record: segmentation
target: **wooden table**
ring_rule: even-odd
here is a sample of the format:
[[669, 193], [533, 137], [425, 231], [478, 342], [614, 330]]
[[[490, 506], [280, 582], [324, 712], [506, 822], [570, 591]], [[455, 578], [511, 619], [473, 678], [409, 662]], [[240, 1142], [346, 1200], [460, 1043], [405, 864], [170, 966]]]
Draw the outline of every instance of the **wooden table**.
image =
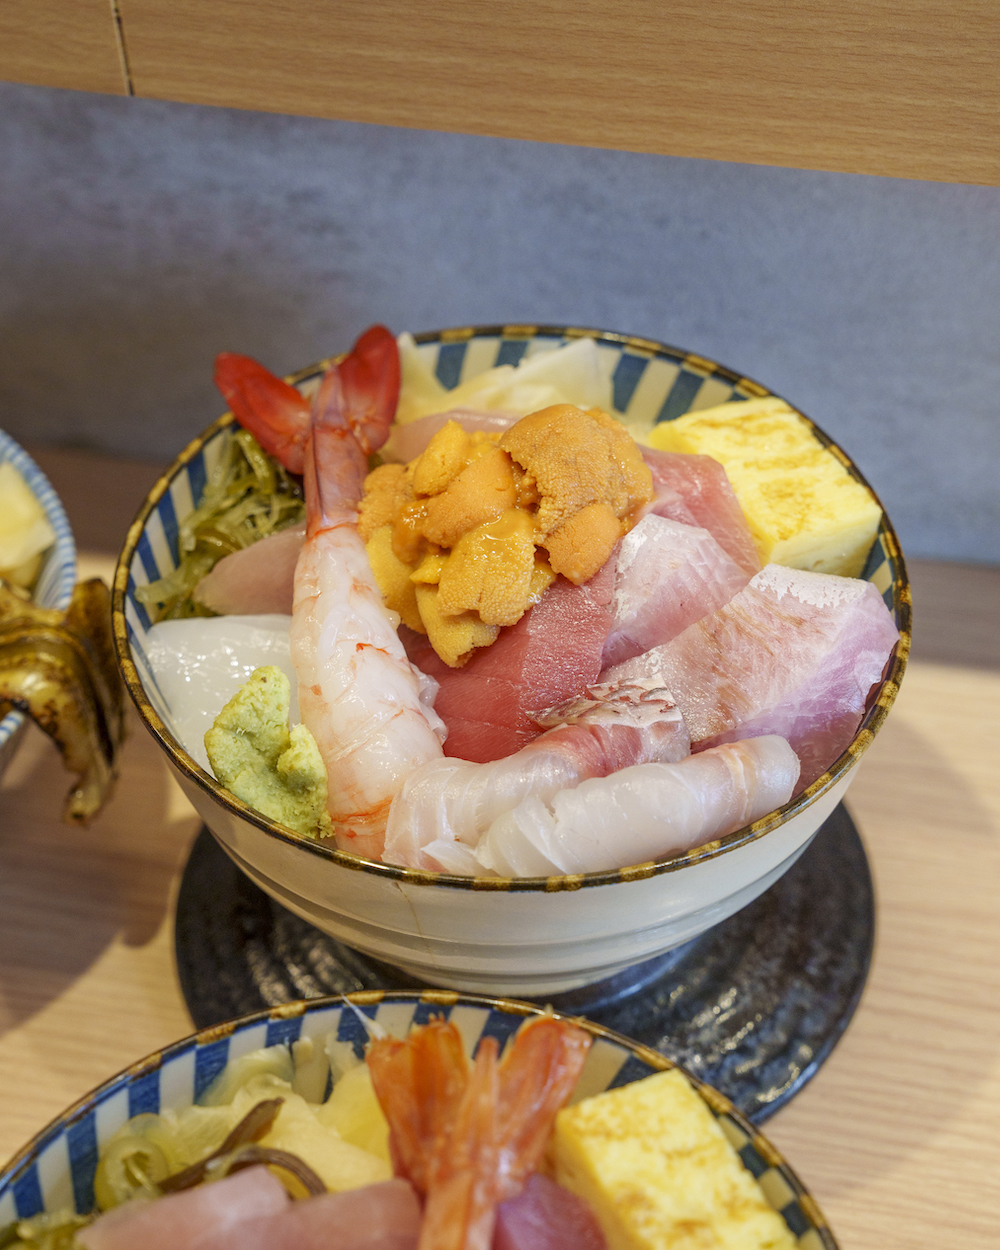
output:
[[[846, 1250], [982, 1249], [996, 1246], [1000, 1187], [996, 1142], [1000, 1113], [1000, 699], [1000, 570], [917, 562], [913, 568], [916, 628], [914, 655], [895, 709], [859, 771], [848, 799], [871, 856], [879, 899], [879, 930], [873, 970], [861, 1007], [845, 1038], [814, 1081], [768, 1124], [767, 1131], [807, 1181]], [[179, 873], [199, 824], [152, 739], [134, 722], [116, 795], [91, 829], [75, 830], [59, 822], [61, 795], [69, 785], [53, 747], [36, 731], [28, 737], [0, 787], [0, 1158], [5, 1158], [64, 1106], [124, 1065], [192, 1030], [179, 990], [172, 955], [172, 914]], [[34, 449], [67, 505], [82, 550], [81, 573], [111, 574], [113, 554], [157, 467]]]

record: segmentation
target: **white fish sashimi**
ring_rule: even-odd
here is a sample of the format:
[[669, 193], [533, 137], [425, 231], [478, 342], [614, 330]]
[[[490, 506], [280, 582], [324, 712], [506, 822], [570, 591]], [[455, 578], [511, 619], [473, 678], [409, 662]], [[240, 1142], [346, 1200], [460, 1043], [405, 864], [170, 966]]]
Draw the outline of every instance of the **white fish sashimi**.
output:
[[692, 624], [726, 604], [747, 585], [751, 577], [723, 549], [709, 531], [649, 513], [622, 539], [617, 561], [613, 604], [614, 623], [604, 646], [603, 663], [608, 667], [668, 642]]
[[289, 635], [291, 616], [274, 614], [170, 620], [154, 624], [146, 635], [145, 652], [153, 676], [166, 704], [169, 728], [188, 753], [208, 772], [212, 772], [204, 746], [204, 733], [211, 727], [222, 708], [249, 679], [255, 669], [267, 664], [279, 668], [288, 677], [292, 692], [291, 723], [299, 722], [296, 691], [297, 679], [291, 662]]
[[765, 736], [713, 748], [676, 763], [646, 763], [558, 792], [548, 803], [535, 794], [495, 820], [476, 848], [475, 857], [484, 868], [504, 876], [540, 876], [606, 871], [655, 860], [705, 844], [766, 815], [790, 799], [799, 773], [799, 760], [787, 742], [776, 736]]
[[623, 686], [590, 688], [581, 698], [538, 715], [538, 724], [555, 726], [512, 755], [484, 764], [448, 758], [428, 762], [410, 776], [390, 808], [383, 861], [420, 868], [464, 874], [482, 871], [471, 853], [482, 835], [498, 817], [531, 795], [547, 800], [584, 780], [653, 760], [679, 761], [689, 753], [688, 733], [670, 695], [650, 682]]

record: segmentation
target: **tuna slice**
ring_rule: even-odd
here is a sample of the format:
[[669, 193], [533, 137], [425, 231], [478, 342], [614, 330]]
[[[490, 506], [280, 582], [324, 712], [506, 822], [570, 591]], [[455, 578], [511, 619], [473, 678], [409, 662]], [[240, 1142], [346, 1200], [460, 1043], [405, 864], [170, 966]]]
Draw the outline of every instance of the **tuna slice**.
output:
[[330, 1193], [292, 1203], [280, 1182], [265, 1168], [257, 1166], [224, 1179], [151, 1202], [139, 1201], [113, 1210], [76, 1236], [84, 1250], [213, 1250], [416, 1250], [422, 1216], [416, 1196], [408, 1182], [397, 1179], [340, 1193]]
[[406, 1180], [395, 1179], [343, 1192], [327, 1194], [294, 1203], [282, 1213], [261, 1221], [243, 1241], [218, 1246], [220, 1250], [416, 1250], [420, 1232], [421, 1212], [415, 1192]]
[[669, 641], [694, 622], [727, 604], [751, 579], [707, 530], [680, 523], [649, 513], [624, 537], [618, 554], [613, 605], [614, 624], [603, 649], [604, 665], [611, 666]]
[[601, 777], [636, 764], [655, 761], [674, 762], [688, 756], [690, 746], [685, 724], [670, 695], [650, 681], [636, 684], [589, 688], [583, 696], [539, 716], [536, 723], [554, 726], [514, 754], [488, 764], [451, 759], [433, 760], [415, 770], [391, 804], [383, 862], [464, 875], [477, 875], [483, 871], [472, 850], [495, 819], [532, 793], [544, 801], [590, 777]]
[[196, 586], [193, 598], [216, 613], [245, 615], [278, 613], [291, 615], [292, 610], [294, 571], [299, 552], [304, 542], [305, 524], [278, 532], [224, 558]]
[[681, 523], [707, 529], [737, 564], [751, 577], [760, 570], [760, 559], [747, 522], [723, 467], [719, 462], [708, 456], [666, 452], [642, 447], [643, 459], [652, 472], [655, 497], [648, 511]]
[[163, 1197], [153, 1202], [138, 1200], [107, 1212], [92, 1225], [78, 1232], [75, 1237], [84, 1250], [163, 1250], [221, 1250], [249, 1245], [245, 1238], [247, 1231], [289, 1207], [289, 1198], [282, 1184], [264, 1167], [253, 1167], [218, 1182]]
[[499, 1207], [491, 1250], [606, 1250], [606, 1241], [595, 1216], [585, 1201], [540, 1173], [534, 1173], [519, 1196], [505, 1202]]
[[560, 577], [518, 623], [502, 630], [495, 643], [476, 652], [464, 667], [452, 670], [439, 659], [426, 638], [400, 627], [400, 634], [412, 663], [441, 684], [434, 707], [448, 728], [445, 755], [482, 764], [514, 753], [539, 735], [532, 713], [563, 702], [595, 682], [602, 666], [602, 649], [611, 625], [610, 603], [613, 589], [614, 557], [588, 582], [579, 588]]
[[789, 741], [802, 762], [799, 790], [818, 778], [847, 747], [859, 727], [871, 687], [879, 680], [899, 635], [877, 588], [864, 581], [767, 565], [731, 603], [692, 626], [669, 643], [610, 669], [604, 680], [653, 679], [672, 690], [697, 749], [749, 737], [778, 733]]

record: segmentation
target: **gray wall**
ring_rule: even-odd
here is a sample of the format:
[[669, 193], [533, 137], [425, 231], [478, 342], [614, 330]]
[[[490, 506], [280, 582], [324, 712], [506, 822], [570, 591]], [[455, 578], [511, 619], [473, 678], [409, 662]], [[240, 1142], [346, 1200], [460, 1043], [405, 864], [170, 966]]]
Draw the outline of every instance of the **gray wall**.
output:
[[695, 350], [759, 379], [800, 406], [850, 451], [879, 491], [910, 554], [1000, 563], [1000, 421], [1000, 190], [746, 166], [439, 134], [0, 85], [0, 425], [24, 440], [168, 458], [222, 409], [209, 379], [213, 355], [224, 348], [254, 354], [280, 373], [344, 347], [371, 320], [414, 330], [486, 321], [571, 322], [644, 334]]

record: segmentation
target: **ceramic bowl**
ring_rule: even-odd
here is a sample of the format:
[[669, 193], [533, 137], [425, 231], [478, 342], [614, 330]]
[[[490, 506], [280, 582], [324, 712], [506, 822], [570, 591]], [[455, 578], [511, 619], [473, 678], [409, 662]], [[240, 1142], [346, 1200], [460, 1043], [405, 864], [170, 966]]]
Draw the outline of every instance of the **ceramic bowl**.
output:
[[[42, 507], [55, 533], [55, 541], [46, 554], [33, 593], [36, 603], [45, 608], [65, 609], [70, 601], [76, 579], [76, 552], [72, 532], [61, 501], [43, 473], [23, 449], [5, 433], [0, 430], [0, 463], [8, 461], [15, 467]], [[25, 715], [14, 710], [0, 720], [0, 776], [5, 771], [25, 730]]]
[[[189, 799], [222, 846], [250, 878], [281, 904], [344, 943], [426, 982], [477, 992], [543, 997], [602, 980], [681, 945], [751, 902], [791, 866], [840, 800], [895, 697], [909, 645], [909, 593], [903, 558], [885, 513], [863, 576], [876, 584], [903, 635], [857, 734], [846, 752], [802, 795], [759, 821], [689, 852], [615, 871], [517, 880], [458, 877], [374, 863], [289, 832], [237, 800], [191, 758], [171, 729], [171, 710], [159, 692], [145, 658], [144, 641], [150, 621], [134, 589], [171, 571], [177, 558], [178, 522], [194, 508], [234, 428], [228, 413], [191, 444], [153, 489], [128, 535], [117, 569], [114, 596], [116, 646], [126, 683], [145, 723], [165, 750]], [[614, 408], [631, 419], [670, 420], [689, 410], [771, 392], [747, 378], [698, 356], [648, 340], [592, 330], [511, 326], [446, 331], [417, 337], [442, 383], [451, 387], [498, 363], [515, 363], [527, 352], [553, 347], [583, 335], [593, 338], [613, 380]], [[292, 379], [304, 389], [315, 383], [324, 361]], [[849, 470], [866, 486], [863, 478], [838, 449]], [[815, 437], [827, 446], [832, 442], [817, 429]]]
[[[367, 1036], [356, 1014], [338, 997], [288, 1004], [200, 1032], [146, 1058], [98, 1087], [46, 1127], [0, 1171], [0, 1245], [6, 1244], [4, 1233], [15, 1220], [68, 1208], [84, 1215], [94, 1207], [93, 1183], [100, 1146], [134, 1114], [185, 1108], [196, 1101], [229, 1060], [261, 1047], [336, 1034], [340, 1040], [351, 1042], [360, 1056]], [[837, 1244], [815, 1201], [777, 1150], [717, 1091], [686, 1074], [757, 1181], [770, 1205], [779, 1212], [802, 1250], [836, 1250]], [[502, 1047], [527, 1016], [540, 1010], [528, 1004], [435, 991], [421, 993], [369, 991], [350, 995], [351, 1002], [395, 1036], [404, 1037], [412, 1024], [425, 1024], [433, 1016], [446, 1016], [456, 1024], [471, 1056], [482, 1036], [496, 1037]], [[598, 1025], [576, 1019], [594, 1038], [575, 1096], [577, 1100], [676, 1066], [663, 1056]]]

